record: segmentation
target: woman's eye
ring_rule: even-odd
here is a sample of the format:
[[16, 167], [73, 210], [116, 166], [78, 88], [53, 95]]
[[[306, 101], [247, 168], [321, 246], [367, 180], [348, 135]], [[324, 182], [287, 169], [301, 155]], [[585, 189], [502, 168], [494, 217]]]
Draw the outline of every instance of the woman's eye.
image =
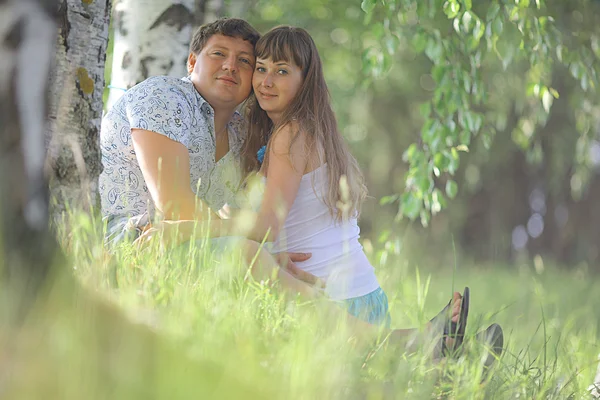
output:
[[280, 69], [278, 72], [279, 74], [284, 75], [288, 74], [288, 71], [284, 69]]
[[257, 67], [256, 70], [258, 72], [265, 72], [265, 68], [263, 67]]

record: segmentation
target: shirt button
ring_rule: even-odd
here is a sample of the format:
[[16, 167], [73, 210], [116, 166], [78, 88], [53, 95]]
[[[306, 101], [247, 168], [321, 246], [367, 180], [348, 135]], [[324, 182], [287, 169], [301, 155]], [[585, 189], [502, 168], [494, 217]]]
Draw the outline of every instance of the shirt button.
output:
[[207, 110], [207, 114], [210, 115], [211, 115], [211, 110]]

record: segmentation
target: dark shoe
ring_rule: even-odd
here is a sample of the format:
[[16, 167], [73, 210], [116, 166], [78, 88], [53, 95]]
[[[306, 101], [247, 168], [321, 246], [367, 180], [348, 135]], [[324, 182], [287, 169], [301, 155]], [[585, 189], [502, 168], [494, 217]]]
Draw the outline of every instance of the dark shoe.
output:
[[503, 337], [503, 330], [499, 324], [494, 323], [484, 330], [476, 334], [473, 341], [475, 354], [480, 355], [483, 363], [483, 374], [481, 380], [482, 384], [486, 380], [494, 364], [500, 357], [503, 351], [503, 346], [504, 342]]
[[[441, 353], [443, 356], [454, 355], [457, 349], [462, 345], [465, 333], [469, 309], [470, 291], [468, 287], [465, 287], [461, 301], [461, 307], [458, 322], [453, 322], [451, 319], [451, 315], [452, 299], [443, 310], [430, 321], [434, 326], [438, 326], [438, 324], [443, 323], [443, 332], [441, 340]], [[455, 343], [449, 348], [446, 344], [446, 339], [453, 338]]]

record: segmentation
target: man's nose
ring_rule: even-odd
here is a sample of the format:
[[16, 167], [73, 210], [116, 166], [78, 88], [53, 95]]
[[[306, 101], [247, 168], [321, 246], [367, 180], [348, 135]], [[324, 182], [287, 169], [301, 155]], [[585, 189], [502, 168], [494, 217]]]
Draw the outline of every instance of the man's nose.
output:
[[239, 68], [237, 64], [237, 57], [233, 55], [231, 55], [224, 60], [223, 67], [224, 70], [228, 70], [232, 73], [236, 73]]

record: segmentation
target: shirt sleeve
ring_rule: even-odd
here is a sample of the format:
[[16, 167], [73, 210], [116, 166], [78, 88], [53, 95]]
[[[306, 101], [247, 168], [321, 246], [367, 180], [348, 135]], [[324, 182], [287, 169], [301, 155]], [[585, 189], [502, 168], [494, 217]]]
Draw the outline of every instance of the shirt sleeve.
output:
[[139, 84], [135, 89], [127, 93], [126, 112], [131, 129], [141, 129], [156, 132], [184, 145], [189, 148], [190, 132], [193, 115], [189, 101], [181, 88], [169, 82], [162, 77], [149, 79]]

